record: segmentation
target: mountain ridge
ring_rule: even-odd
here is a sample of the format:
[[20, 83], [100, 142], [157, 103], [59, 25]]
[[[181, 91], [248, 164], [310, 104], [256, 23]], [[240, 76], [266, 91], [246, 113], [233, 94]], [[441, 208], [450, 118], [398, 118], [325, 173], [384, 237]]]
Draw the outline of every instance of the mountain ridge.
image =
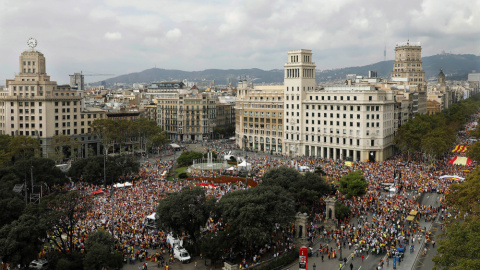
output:
[[[113, 85], [116, 83], [124, 83], [128, 84], [139, 83], [147, 83], [163, 81], [181, 81], [185, 79], [189, 81], [210, 81], [214, 80], [216, 84], [223, 85], [227, 84], [231, 82], [235, 85], [238, 80], [245, 79], [259, 83], [283, 83], [283, 69], [263, 70], [258, 68], [242, 69], [208, 69], [201, 71], [190, 71], [174, 70], [159, 68], [152, 68], [141, 71], [122, 75], [105, 80], [107, 85]], [[438, 54], [433, 56], [422, 57], [422, 64], [426, 79], [432, 78], [436, 77], [442, 68], [446, 76], [447, 80], [466, 80], [469, 73], [473, 70], [480, 71], [480, 57], [473, 54]], [[377, 71], [378, 77], [385, 78], [389, 78], [393, 67], [393, 60], [388, 60], [362, 66], [347, 67], [327, 70], [317, 70], [315, 79], [319, 82], [326, 81], [341, 80], [345, 79], [347, 74], [354, 74], [367, 76], [369, 70]], [[91, 85], [97, 85], [101, 82], [96, 82]]]

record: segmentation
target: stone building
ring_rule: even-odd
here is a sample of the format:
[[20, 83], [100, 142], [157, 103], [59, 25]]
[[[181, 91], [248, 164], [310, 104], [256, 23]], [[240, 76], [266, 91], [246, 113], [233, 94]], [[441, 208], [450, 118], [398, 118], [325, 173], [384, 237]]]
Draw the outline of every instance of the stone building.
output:
[[47, 157], [51, 150], [51, 139], [57, 135], [66, 135], [77, 139], [81, 144], [79, 151], [83, 156], [89, 155], [87, 149], [92, 148], [94, 152], [98, 152], [98, 147], [96, 137], [90, 134], [89, 124], [96, 119], [105, 118], [105, 110], [84, 110], [83, 105], [83, 91], [72, 90], [69, 85], [57, 85], [56, 81], [51, 81], [46, 72], [46, 58], [40, 51], [36, 50], [34, 45], [28, 50], [23, 52], [19, 58], [19, 72], [14, 79], [6, 80], [6, 89], [0, 91], [0, 133], [12, 136], [21, 135], [30, 136], [39, 140], [42, 150], [42, 156]]

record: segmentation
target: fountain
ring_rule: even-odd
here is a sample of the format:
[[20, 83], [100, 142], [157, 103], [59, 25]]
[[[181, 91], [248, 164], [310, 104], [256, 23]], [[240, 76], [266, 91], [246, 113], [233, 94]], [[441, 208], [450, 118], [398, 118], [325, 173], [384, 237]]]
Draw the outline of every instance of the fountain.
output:
[[225, 168], [228, 166], [227, 161], [219, 162], [213, 162], [213, 153], [208, 151], [207, 155], [206, 162], [203, 162], [203, 159], [199, 160], [195, 160], [193, 161], [193, 165], [191, 165], [189, 169], [206, 170], [220, 170]]

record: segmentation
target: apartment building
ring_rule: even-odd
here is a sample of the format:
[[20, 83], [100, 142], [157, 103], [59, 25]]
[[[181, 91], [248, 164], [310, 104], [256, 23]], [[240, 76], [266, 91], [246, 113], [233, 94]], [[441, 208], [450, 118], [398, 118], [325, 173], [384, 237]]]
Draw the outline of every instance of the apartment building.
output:
[[236, 120], [235, 121], [236, 141], [240, 148], [273, 153], [283, 153], [284, 107], [283, 85], [271, 86], [258, 86], [254, 88], [253, 85], [248, 86], [247, 81], [240, 81], [238, 85], [237, 95], [235, 105]]
[[[165, 131], [169, 134], [169, 139], [181, 141], [200, 141], [214, 138], [214, 130], [217, 125], [217, 97], [214, 93], [208, 92], [200, 92], [197, 88], [189, 90], [181, 90], [156, 94], [157, 114], [157, 124]], [[233, 104], [222, 104], [221, 110], [223, 115], [232, 115], [232, 112], [226, 114], [226, 107], [234, 108]], [[229, 122], [233, 122], [231, 119]]]
[[6, 89], [0, 90], [0, 133], [12, 136], [21, 135], [30, 136], [38, 139], [42, 148], [42, 156], [47, 157], [49, 152], [53, 151], [50, 146], [52, 138], [57, 135], [66, 135], [78, 139], [81, 143], [79, 151], [84, 156], [88, 155], [88, 148], [98, 152], [99, 147], [96, 141], [96, 137], [89, 134], [90, 130], [89, 124], [94, 120], [105, 117], [105, 112], [101, 110], [83, 110], [83, 91], [75, 91], [68, 85], [57, 85], [56, 81], [51, 81], [46, 72], [46, 60], [44, 55], [32, 46], [29, 50], [22, 52], [19, 58], [19, 71], [14, 79], [6, 80]]

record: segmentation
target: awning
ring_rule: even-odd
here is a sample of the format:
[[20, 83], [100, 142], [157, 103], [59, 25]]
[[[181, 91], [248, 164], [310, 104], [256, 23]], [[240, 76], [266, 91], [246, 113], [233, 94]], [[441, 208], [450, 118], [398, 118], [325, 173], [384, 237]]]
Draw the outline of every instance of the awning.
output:
[[177, 144], [173, 143], [169, 145], [172, 147], [175, 148], [181, 148], [181, 146]]

